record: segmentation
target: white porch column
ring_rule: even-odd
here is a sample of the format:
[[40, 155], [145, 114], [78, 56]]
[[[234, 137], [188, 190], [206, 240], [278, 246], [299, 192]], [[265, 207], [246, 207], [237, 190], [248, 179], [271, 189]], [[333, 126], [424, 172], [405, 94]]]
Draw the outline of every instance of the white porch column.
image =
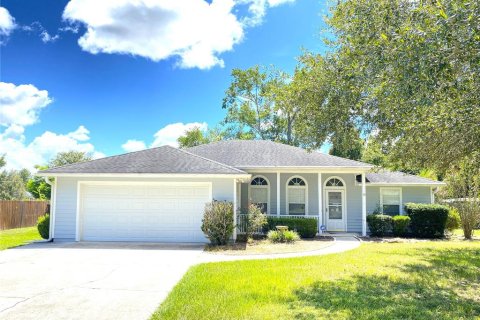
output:
[[46, 183], [50, 185], [51, 187], [50, 211], [49, 214], [50, 218], [49, 229], [49, 236], [48, 241], [53, 241], [54, 237], [55, 227], [56, 210], [56, 206], [57, 182], [58, 178], [54, 178], [54, 182], [50, 181], [48, 177], [45, 177], [44, 179]]
[[233, 213], [234, 225], [235, 225], [233, 233], [233, 239], [235, 243], [237, 236], [237, 194], [237, 179], [233, 179]]
[[322, 174], [320, 173], [318, 173], [318, 231], [320, 235], [322, 233], [322, 229], [321, 231], [320, 227], [323, 223], [323, 204], [322, 197], [323, 193], [322, 186]]
[[276, 212], [277, 216], [280, 216], [280, 189], [280, 172], [277, 172], [277, 201], [276, 206], [277, 204], [277, 208]]
[[434, 204], [435, 200], [434, 193], [434, 189], [432, 186], [430, 192], [431, 190], [431, 204]]
[[366, 175], [364, 171], [361, 176], [361, 180], [362, 180], [361, 184], [362, 188], [362, 236], [366, 236], [366, 214], [367, 216], [366, 209]]

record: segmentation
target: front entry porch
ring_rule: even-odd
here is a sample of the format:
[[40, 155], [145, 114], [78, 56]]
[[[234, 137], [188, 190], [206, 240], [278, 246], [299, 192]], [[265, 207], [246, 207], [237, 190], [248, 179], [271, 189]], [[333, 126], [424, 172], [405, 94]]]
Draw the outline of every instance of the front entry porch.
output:
[[319, 234], [326, 232], [353, 232], [366, 235], [366, 197], [365, 172], [319, 172], [315, 173], [311, 172], [251, 172], [251, 179], [238, 184], [236, 188], [237, 192], [236, 196], [237, 204], [236, 221], [238, 233], [243, 233], [246, 225], [244, 213], [249, 204], [253, 203], [259, 206], [267, 216], [298, 219], [315, 219], [317, 223], [317, 230]]

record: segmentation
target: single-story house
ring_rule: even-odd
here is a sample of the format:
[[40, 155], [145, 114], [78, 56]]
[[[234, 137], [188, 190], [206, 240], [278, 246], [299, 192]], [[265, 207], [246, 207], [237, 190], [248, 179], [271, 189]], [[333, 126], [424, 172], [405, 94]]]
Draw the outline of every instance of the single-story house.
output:
[[367, 231], [366, 215], [376, 210], [393, 215], [402, 213], [406, 202], [433, 203], [434, 189], [443, 183], [416, 176], [386, 171], [375, 172], [372, 165], [269, 141], [230, 140], [212, 143], [186, 149], [182, 149], [166, 146], [53, 168], [38, 172], [40, 176], [56, 178], [52, 181], [51, 238], [64, 240], [107, 241], [202, 242], [208, 241], [200, 229], [205, 203], [214, 200], [232, 201], [236, 209], [236, 216], [251, 203], [257, 203], [267, 215], [298, 217], [311, 217], [317, 219], [319, 227], [324, 225], [327, 231], [360, 233], [365, 235]]

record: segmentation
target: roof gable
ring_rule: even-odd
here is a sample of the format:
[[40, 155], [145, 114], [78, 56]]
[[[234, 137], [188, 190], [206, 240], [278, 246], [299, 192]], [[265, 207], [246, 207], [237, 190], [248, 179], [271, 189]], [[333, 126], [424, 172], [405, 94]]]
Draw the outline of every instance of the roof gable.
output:
[[187, 151], [168, 146], [164, 146], [155, 148], [114, 156], [47, 169], [39, 172], [41, 174], [54, 174], [58, 173], [65, 174], [96, 174], [100, 173], [105, 174], [247, 174], [243, 171], [232, 167], [198, 155], [193, 154]]

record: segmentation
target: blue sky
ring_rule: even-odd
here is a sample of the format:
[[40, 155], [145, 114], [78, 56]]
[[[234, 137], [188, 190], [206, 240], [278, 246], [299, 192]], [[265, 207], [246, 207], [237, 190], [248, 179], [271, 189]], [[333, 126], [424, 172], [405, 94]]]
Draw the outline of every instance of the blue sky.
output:
[[[55, 152], [74, 149], [90, 152], [97, 156], [116, 154], [146, 146], [171, 143], [184, 126], [168, 126], [177, 123], [189, 124], [197, 122], [213, 127], [225, 116], [220, 104], [229, 82], [232, 68], [247, 68], [254, 65], [273, 65], [290, 72], [295, 68], [297, 58], [303, 48], [316, 52], [326, 50], [321, 39], [325, 27], [322, 17], [328, 11], [324, 1], [244, 0], [242, 5], [229, 1], [206, 3], [200, 0], [187, 0], [188, 8], [177, 5], [166, 10], [162, 0], [122, 0], [97, 2], [93, 1], [27, 0], [2, 0], [0, 15], [0, 80], [4, 87], [0, 91], [0, 153], [6, 153], [10, 168], [29, 167], [47, 161]], [[124, 144], [129, 140], [137, 140], [129, 146]]]

